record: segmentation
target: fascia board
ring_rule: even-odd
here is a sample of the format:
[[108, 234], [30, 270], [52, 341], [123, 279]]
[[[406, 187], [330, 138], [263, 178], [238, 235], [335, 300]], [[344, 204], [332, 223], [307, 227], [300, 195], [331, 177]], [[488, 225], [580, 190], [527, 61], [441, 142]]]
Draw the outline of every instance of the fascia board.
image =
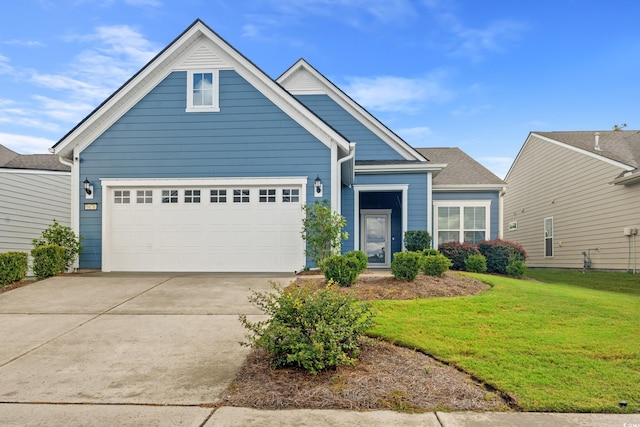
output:
[[432, 172], [436, 173], [439, 172], [447, 166], [445, 164], [418, 163], [420, 164], [411, 164], [399, 165], [395, 164], [381, 165], [355, 165], [355, 173], [358, 174], [393, 173], [401, 173], [424, 172]]
[[570, 150], [604, 162], [614, 166], [622, 168], [626, 170], [633, 167], [629, 165], [615, 160], [610, 159], [606, 157], [565, 143], [534, 133], [531, 134], [531, 135], [548, 142], [552, 143]]
[[462, 184], [458, 185], [433, 185], [433, 192], [454, 192], [477, 191], [506, 191], [507, 187], [503, 185], [485, 184]]
[[[407, 160], [416, 160], [425, 161], [424, 157], [412, 147], [402, 140], [377, 119], [325, 77], [303, 59], [300, 59], [276, 80], [279, 84], [283, 84], [291, 75], [301, 68], [309, 72], [325, 90], [323, 93], [327, 95], [335, 102], [356, 118], [359, 121], [369, 130], [388, 144], [393, 149], [401, 155]], [[318, 92], [310, 92], [303, 91], [299, 92], [292, 92], [295, 94], [315, 94]]]

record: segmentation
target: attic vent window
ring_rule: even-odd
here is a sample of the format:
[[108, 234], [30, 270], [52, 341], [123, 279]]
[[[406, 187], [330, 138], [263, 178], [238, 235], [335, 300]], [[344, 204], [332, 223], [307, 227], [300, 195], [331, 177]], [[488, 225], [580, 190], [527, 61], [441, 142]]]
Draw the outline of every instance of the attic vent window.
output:
[[218, 70], [194, 70], [187, 73], [187, 112], [215, 112], [219, 111], [219, 92], [218, 88], [219, 80], [219, 74]]

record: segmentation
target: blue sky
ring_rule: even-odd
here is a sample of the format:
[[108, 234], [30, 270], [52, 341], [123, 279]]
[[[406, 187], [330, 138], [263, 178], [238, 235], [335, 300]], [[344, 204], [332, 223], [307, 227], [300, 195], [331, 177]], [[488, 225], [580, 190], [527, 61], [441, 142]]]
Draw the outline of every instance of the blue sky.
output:
[[530, 131], [579, 130], [608, 130], [625, 122], [628, 129], [637, 129], [640, 86], [640, 4], [634, 0], [535, 0], [272, 0], [25, 0], [6, 2], [0, 15], [0, 143], [20, 153], [43, 153], [198, 17], [274, 79], [301, 56], [414, 147], [459, 147], [503, 178]]

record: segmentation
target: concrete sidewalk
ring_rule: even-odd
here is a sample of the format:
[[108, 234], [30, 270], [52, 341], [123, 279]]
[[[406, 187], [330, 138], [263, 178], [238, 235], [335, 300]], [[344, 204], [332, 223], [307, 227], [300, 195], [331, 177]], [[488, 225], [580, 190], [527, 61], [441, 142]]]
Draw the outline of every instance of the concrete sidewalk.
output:
[[0, 426], [265, 426], [390, 426], [597, 426], [640, 427], [640, 415], [504, 413], [429, 413], [412, 415], [385, 411], [361, 412], [330, 410], [293, 410], [267, 411], [244, 408], [216, 407], [221, 393], [235, 377], [250, 349], [238, 345], [245, 333], [238, 319], [238, 314], [246, 314], [253, 320], [264, 318], [261, 312], [247, 301], [251, 290], [270, 290], [270, 280], [286, 284], [293, 276], [201, 274], [113, 274], [94, 273], [54, 277], [0, 295]]

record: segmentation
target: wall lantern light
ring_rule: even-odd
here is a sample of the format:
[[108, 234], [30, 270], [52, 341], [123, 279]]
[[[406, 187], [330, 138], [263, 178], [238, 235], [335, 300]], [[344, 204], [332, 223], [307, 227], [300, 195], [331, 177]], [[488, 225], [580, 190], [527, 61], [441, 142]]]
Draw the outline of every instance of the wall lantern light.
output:
[[93, 197], [93, 187], [90, 182], [86, 177], [85, 180], [83, 182], [83, 187], [85, 191], [87, 200], [88, 199], [92, 199]]
[[314, 193], [315, 197], [322, 197], [323, 189], [323, 185], [321, 180], [318, 175], [316, 179], [315, 178], [314, 189]]

